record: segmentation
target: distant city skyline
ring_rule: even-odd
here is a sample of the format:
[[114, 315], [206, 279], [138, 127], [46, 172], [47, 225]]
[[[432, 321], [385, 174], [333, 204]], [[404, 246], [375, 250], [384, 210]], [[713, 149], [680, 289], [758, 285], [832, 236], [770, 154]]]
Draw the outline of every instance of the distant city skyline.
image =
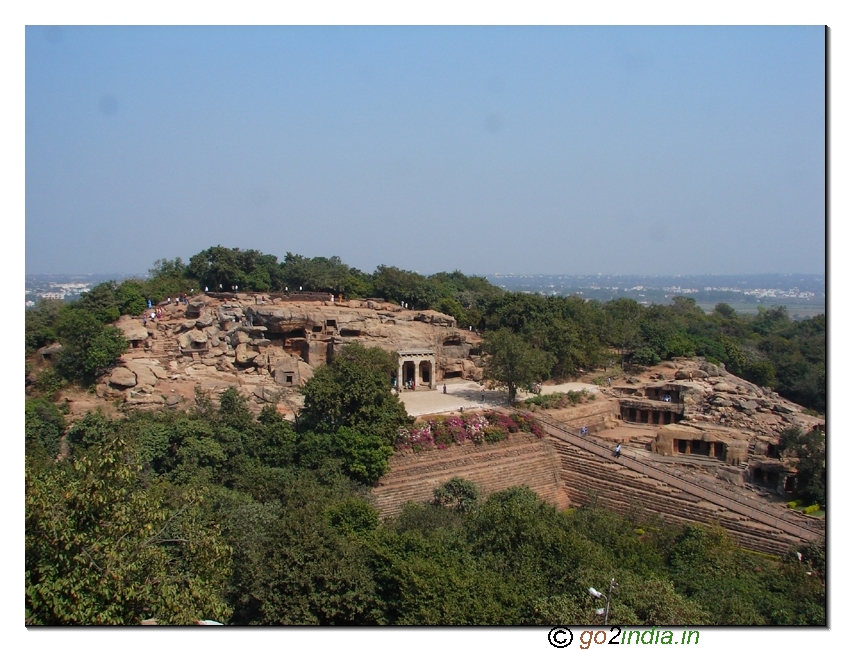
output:
[[26, 273], [140, 273], [160, 258], [189, 257], [213, 245], [256, 249], [282, 258], [287, 251], [307, 256], [339, 256], [345, 263], [371, 273], [380, 263], [427, 274], [458, 269], [469, 275], [516, 274], [649, 274], [825, 273], [825, 40], [823, 27], [26, 27]]

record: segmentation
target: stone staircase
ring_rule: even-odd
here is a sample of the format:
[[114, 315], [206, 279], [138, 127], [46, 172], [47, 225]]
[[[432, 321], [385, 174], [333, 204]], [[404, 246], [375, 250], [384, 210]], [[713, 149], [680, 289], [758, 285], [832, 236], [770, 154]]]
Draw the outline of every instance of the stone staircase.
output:
[[583, 504], [596, 500], [598, 504], [623, 515], [639, 510], [660, 515], [665, 520], [681, 523], [720, 523], [743, 548], [779, 555], [795, 544], [815, 539], [822, 533], [822, 522], [813, 521], [780, 508], [757, 502], [745, 503], [743, 498], [738, 499], [730, 492], [713, 489], [711, 485], [695, 483], [625, 455], [615, 459], [609, 448], [580, 437], [544, 420], [544, 427], [555, 439], [555, 448], [561, 460], [561, 478], [572, 503]]
[[151, 347], [146, 356], [150, 359], [157, 359], [164, 367], [168, 368], [168, 362], [181, 356], [180, 346], [173, 337], [165, 337], [160, 335], [151, 340]]
[[383, 517], [397, 515], [408, 501], [423, 503], [432, 501], [434, 489], [457, 476], [474, 482], [485, 495], [514, 486], [526, 485], [544, 499], [562, 510], [570, 504], [560, 478], [560, 464], [551, 440], [541, 440], [531, 434], [517, 433], [505, 441], [476, 445], [472, 443], [418, 453], [408, 452], [394, 456], [390, 461], [391, 471], [379, 480], [378, 485], [371, 490], [375, 506]]

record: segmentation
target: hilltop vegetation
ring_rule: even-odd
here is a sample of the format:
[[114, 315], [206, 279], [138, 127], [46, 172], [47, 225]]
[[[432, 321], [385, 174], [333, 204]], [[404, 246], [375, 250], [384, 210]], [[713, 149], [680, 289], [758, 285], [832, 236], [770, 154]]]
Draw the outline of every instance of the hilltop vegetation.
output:
[[[305, 390], [311, 398], [294, 427], [269, 406], [255, 419], [236, 390], [226, 390], [217, 404], [201, 393], [191, 412], [137, 413], [115, 420], [94, 412], [69, 427], [49, 400], [33, 401], [26, 407], [26, 624], [136, 624], [151, 617], [172, 625], [209, 617], [232, 624], [591, 624], [597, 621], [587, 587], [602, 588], [612, 576], [619, 582], [609, 622], [616, 625], [778, 624], [822, 626], [825, 622], [825, 566], [823, 545], [809, 546], [780, 559], [743, 552], [719, 528], [668, 525], [639, 513], [624, 519], [593, 506], [559, 513], [527, 488], [513, 488], [481, 498], [476, 487], [458, 478], [436, 490], [433, 504], [408, 505], [399, 516], [382, 522], [369, 501], [369, 483], [381, 472], [389, 431], [410, 421], [385, 383], [373, 384], [386, 356], [354, 346], [347, 359], [332, 362], [325, 377], [317, 373]], [[368, 388], [352, 400], [345, 395], [363, 382]]]
[[604, 303], [573, 296], [567, 297], [505, 292], [484, 279], [456, 271], [428, 276], [381, 265], [371, 275], [346, 265], [337, 257], [306, 257], [287, 253], [283, 261], [255, 250], [232, 249], [216, 246], [196, 254], [185, 264], [180, 260], [157, 260], [148, 278], [102, 283], [71, 305], [46, 300], [26, 312], [26, 353], [58, 340], [65, 346], [56, 369], [57, 377], [49, 375], [41, 382], [49, 388], [59, 379], [87, 382], [105, 370], [124, 351], [117, 331], [109, 326], [120, 314], [141, 315], [149, 299], [155, 303], [178, 294], [239, 287], [239, 291], [282, 292], [311, 291], [341, 294], [347, 298], [376, 297], [418, 309], [434, 309], [455, 317], [459, 327], [483, 330], [492, 350], [506, 350], [505, 341], [531, 359], [538, 379], [563, 379], [610, 365], [649, 365], [678, 356], [701, 356], [758, 385], [771, 387], [784, 397], [823, 414], [826, 408], [825, 371], [825, 315], [793, 322], [784, 307], [774, 307], [754, 315], [739, 314], [722, 302], [708, 315], [689, 297], [674, 297], [672, 305], [642, 305], [631, 299], [621, 298]]

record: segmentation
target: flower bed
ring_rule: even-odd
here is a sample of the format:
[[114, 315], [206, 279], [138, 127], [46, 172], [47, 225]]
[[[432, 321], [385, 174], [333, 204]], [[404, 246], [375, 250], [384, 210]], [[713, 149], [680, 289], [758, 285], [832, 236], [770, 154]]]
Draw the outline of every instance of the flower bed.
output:
[[444, 449], [450, 446], [470, 443], [479, 444], [507, 439], [510, 435], [521, 431], [535, 434], [539, 438], [543, 438], [543, 432], [530, 413], [517, 413], [507, 414], [499, 412], [488, 412], [446, 416], [437, 416], [417, 422], [411, 427], [399, 430], [395, 445], [396, 449], [403, 450], [423, 451], [433, 449]]

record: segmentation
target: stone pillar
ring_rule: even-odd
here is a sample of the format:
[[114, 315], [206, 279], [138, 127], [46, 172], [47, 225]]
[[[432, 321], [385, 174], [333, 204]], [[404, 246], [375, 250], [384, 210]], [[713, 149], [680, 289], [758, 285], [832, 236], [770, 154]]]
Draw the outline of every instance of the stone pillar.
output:
[[686, 449], [685, 453], [688, 455], [690, 455], [692, 453], [691, 448], [691, 440], [687, 440], [686, 443]]
[[708, 454], [711, 458], [715, 457], [715, 447], [716, 443], [712, 442], [708, 442]]
[[404, 361], [400, 356], [399, 358], [398, 372], [397, 379], [397, 389], [399, 393], [401, 392], [403, 383], [403, 365]]
[[418, 359], [414, 361], [414, 386], [419, 387], [421, 382], [420, 375], [420, 365], [421, 361], [422, 360]]

